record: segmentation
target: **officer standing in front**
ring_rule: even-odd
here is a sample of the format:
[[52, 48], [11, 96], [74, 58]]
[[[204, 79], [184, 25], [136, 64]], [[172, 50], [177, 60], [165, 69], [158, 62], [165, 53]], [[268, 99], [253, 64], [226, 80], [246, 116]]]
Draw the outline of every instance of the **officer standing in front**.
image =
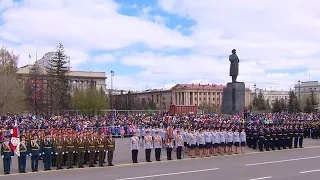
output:
[[9, 136], [5, 136], [4, 142], [1, 145], [1, 156], [3, 159], [3, 163], [4, 173], [5, 175], [10, 174], [11, 163], [13, 155], [14, 155], [12, 150], [10, 148], [10, 138]]
[[133, 136], [130, 139], [131, 142], [130, 142], [132, 154], [132, 159], [133, 163], [138, 163], [137, 159], [138, 157], [138, 152], [140, 145], [139, 138], [136, 133], [137, 132], [133, 132]]
[[20, 155], [18, 159], [19, 167], [19, 172], [22, 173], [26, 173], [25, 168], [26, 170], [26, 157], [29, 156], [29, 151], [27, 143], [25, 140], [25, 136], [22, 135], [21, 137], [20, 146], [19, 144]]
[[161, 154], [162, 142], [162, 138], [159, 134], [159, 133], [158, 129], [155, 133], [154, 142], [155, 153], [155, 157], [156, 161], [162, 161], [160, 160], [161, 158]]
[[64, 169], [62, 168], [63, 160], [63, 156], [65, 153], [66, 149], [65, 145], [67, 144], [64, 141], [64, 139], [61, 133], [59, 136], [59, 138], [58, 136], [54, 142], [54, 149], [56, 157], [56, 166], [57, 170]]
[[113, 138], [111, 133], [109, 133], [107, 138], [106, 140], [106, 144], [107, 156], [108, 166], [114, 166], [112, 162], [113, 161], [113, 157], [115, 149], [115, 140]]
[[176, 153], [177, 159], [182, 159], [182, 152], [184, 144], [183, 137], [181, 134], [179, 130], [178, 130], [175, 138], [176, 144]]
[[53, 156], [51, 156], [53, 152], [53, 143], [50, 137], [50, 133], [48, 133], [47, 132], [46, 137], [43, 141], [41, 147], [42, 147], [42, 151], [44, 163], [44, 170], [46, 171], [51, 170], [52, 159], [50, 158]]
[[303, 125], [300, 125], [299, 130], [299, 148], [303, 148], [303, 144], [304, 134], [304, 129]]
[[147, 162], [152, 162], [151, 159], [151, 151], [153, 148], [153, 140], [149, 130], [147, 130], [146, 133], [144, 140], [145, 155], [146, 161]]
[[99, 138], [97, 140], [97, 147], [98, 157], [99, 167], [103, 167], [104, 166], [103, 163], [105, 158], [104, 154], [105, 150], [105, 146], [106, 142], [102, 133]]
[[30, 147], [31, 151], [30, 149], [31, 161], [31, 166], [32, 172], [38, 172], [38, 168], [39, 158], [41, 154], [40, 151], [41, 150], [40, 147], [40, 140], [39, 142], [38, 137], [36, 133], [35, 135], [34, 133], [33, 138], [30, 142]]

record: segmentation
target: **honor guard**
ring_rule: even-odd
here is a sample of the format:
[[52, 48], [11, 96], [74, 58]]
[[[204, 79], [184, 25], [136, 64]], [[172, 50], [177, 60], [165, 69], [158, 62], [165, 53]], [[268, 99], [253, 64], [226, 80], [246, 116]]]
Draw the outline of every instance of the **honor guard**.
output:
[[10, 138], [9, 136], [5, 136], [4, 142], [1, 145], [1, 156], [3, 159], [3, 167], [4, 173], [5, 175], [10, 174], [11, 163], [13, 155], [14, 155], [12, 150], [10, 148]]
[[113, 157], [115, 149], [115, 138], [114, 140], [111, 133], [109, 133], [107, 138], [106, 140], [106, 144], [107, 156], [108, 166], [114, 166], [112, 162], [113, 162]]
[[63, 160], [63, 155], [64, 155], [66, 150], [66, 146], [65, 146], [66, 144], [62, 135], [61, 133], [57, 138], [54, 143], [54, 149], [56, 157], [56, 166], [57, 170], [64, 169], [62, 168]]
[[94, 164], [95, 159], [96, 147], [96, 139], [95, 139], [93, 134], [92, 133], [90, 138], [88, 138], [88, 146], [89, 162], [89, 167], [95, 167]]
[[53, 152], [53, 143], [50, 137], [50, 133], [46, 133], [46, 135], [45, 139], [42, 140], [41, 145], [42, 148], [41, 148], [44, 164], [44, 169], [45, 171], [50, 170], [51, 170], [52, 159], [50, 158], [53, 156], [51, 156]]
[[265, 138], [264, 141], [264, 146], [266, 150], [266, 151], [270, 151], [270, 146], [271, 142], [270, 144], [271, 138], [271, 134], [269, 126], [267, 125], [264, 131]]
[[155, 156], [156, 161], [161, 161], [161, 154], [162, 142], [162, 138], [159, 133], [159, 131], [156, 131], [155, 134], [154, 140]]
[[239, 133], [241, 148], [241, 153], [245, 154], [243, 153], [245, 153], [246, 140], [248, 140], [245, 130], [245, 128], [242, 128], [240, 134]]
[[25, 139], [25, 136], [21, 135], [23, 136], [20, 137], [21, 139], [19, 147], [20, 155], [18, 159], [19, 168], [19, 172], [22, 173], [26, 173], [26, 164], [27, 156], [29, 156], [29, 149], [27, 143]]
[[78, 168], [84, 168], [83, 163], [84, 165], [84, 153], [85, 153], [87, 149], [86, 142], [83, 137], [83, 134], [80, 134], [79, 139], [77, 139], [76, 146], [76, 151], [78, 156], [77, 160], [78, 158], [77, 164], [78, 162]]
[[276, 129], [277, 136], [276, 145], [278, 150], [281, 150], [282, 148], [282, 130], [279, 124]]
[[259, 138], [257, 126], [255, 124], [254, 126], [251, 132], [252, 132], [251, 141], [252, 145], [251, 143], [253, 149], [256, 149], [257, 147], [257, 142]]
[[146, 161], [147, 162], [151, 162], [151, 151], [153, 148], [153, 140], [149, 130], [147, 130], [146, 133], [144, 140], [145, 155]]
[[166, 146], [167, 156], [167, 160], [172, 160], [172, 151], [174, 146], [173, 143], [173, 138], [167, 137], [166, 140]]
[[184, 144], [183, 137], [179, 130], [176, 132], [176, 138], [175, 136], [176, 144], [176, 153], [177, 159], [182, 159], [183, 148]]
[[284, 125], [282, 129], [282, 145], [283, 149], [287, 149], [288, 137], [288, 133], [286, 125]]
[[287, 143], [288, 148], [291, 149], [293, 148], [293, 143], [294, 133], [292, 125], [291, 124], [288, 128], [288, 132]]
[[67, 161], [67, 169], [73, 168], [73, 163], [74, 163], [73, 159], [74, 155], [73, 155], [75, 152], [75, 143], [73, 138], [72, 135], [69, 135], [69, 136], [66, 141], [66, 145], [67, 149], [66, 147]]
[[233, 138], [235, 149], [235, 154], [238, 154], [238, 149], [240, 146], [240, 134], [239, 129], [236, 128], [233, 133]]
[[298, 147], [299, 135], [299, 130], [298, 125], [295, 125], [294, 129], [293, 127], [294, 140], [293, 147], [296, 148]]
[[98, 137], [97, 142], [97, 147], [98, 157], [99, 167], [103, 167], [103, 163], [105, 158], [104, 153], [106, 151], [105, 147], [106, 149], [106, 144], [103, 134], [102, 134]]
[[265, 137], [265, 135], [264, 130], [261, 126], [260, 129], [258, 133], [259, 138], [258, 145], [260, 152], [264, 151], [263, 150], [263, 148]]
[[31, 166], [32, 172], [38, 172], [38, 168], [39, 158], [41, 154], [40, 149], [41, 151], [40, 146], [40, 140], [39, 142], [38, 137], [36, 133], [35, 135], [34, 133], [33, 138], [30, 142], [30, 148], [31, 162]]
[[131, 142], [130, 142], [132, 154], [132, 159], [133, 163], [138, 163], [137, 159], [138, 157], [138, 152], [140, 145], [139, 138], [136, 133], [137, 132], [133, 132], [133, 136], [130, 139]]
[[273, 124], [270, 130], [271, 135], [270, 142], [270, 148], [273, 150], [275, 150], [277, 139], [276, 129], [275, 128]]
[[304, 129], [303, 125], [300, 125], [299, 130], [299, 148], [303, 148], [303, 144], [304, 134]]
[[57, 137], [56, 136], [56, 132], [53, 132], [52, 135], [52, 140], [53, 148], [53, 152], [51, 156], [52, 163], [52, 167], [55, 167], [56, 165], [56, 158], [54, 146], [55, 141]]

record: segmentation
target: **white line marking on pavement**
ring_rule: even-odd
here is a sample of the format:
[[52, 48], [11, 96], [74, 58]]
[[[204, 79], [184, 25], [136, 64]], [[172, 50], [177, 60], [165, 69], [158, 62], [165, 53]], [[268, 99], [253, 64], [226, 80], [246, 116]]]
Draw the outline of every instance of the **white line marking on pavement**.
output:
[[212, 171], [220, 169], [218, 168], [213, 168], [211, 169], [204, 169], [200, 170], [188, 171], [181, 172], [169, 173], [163, 174], [151, 175], [147, 176], [133, 177], [128, 178], [116, 179], [114, 180], [128, 180], [141, 179], [150, 178], [164, 176], [169, 176], [174, 175], [185, 174], [196, 173], [201, 172]]
[[269, 176], [267, 177], [263, 177], [251, 179], [249, 180], [256, 180], [269, 179], [273, 177]]
[[316, 169], [318, 170], [313, 170], [298, 172], [301, 174], [309, 173], [314, 172], [319, 172], [320, 170], [320, 169]]
[[307, 157], [301, 158], [292, 159], [282, 160], [276, 161], [264, 162], [251, 164], [247, 164], [244, 166], [252, 166], [263, 165], [267, 164], [280, 163], [284, 162], [297, 161], [301, 160], [314, 159], [320, 158], [320, 156], [315, 156], [311, 157]]

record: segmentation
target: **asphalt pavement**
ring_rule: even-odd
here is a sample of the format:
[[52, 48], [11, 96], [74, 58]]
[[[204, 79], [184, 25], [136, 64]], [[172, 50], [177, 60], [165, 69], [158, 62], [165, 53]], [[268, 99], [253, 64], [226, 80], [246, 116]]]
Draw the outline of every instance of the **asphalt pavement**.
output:
[[[92, 180], [90, 179], [121, 180], [149, 179], [162, 180], [192, 180], [196, 179], [203, 180], [215, 179], [224, 180], [257, 180], [264, 179], [299, 180], [303, 179], [312, 180], [319, 179], [320, 175], [320, 140], [316, 140], [306, 139], [303, 149], [284, 150], [278, 151], [260, 152], [247, 149], [247, 153], [238, 155], [224, 156], [190, 159], [186, 157], [182, 160], [166, 161], [164, 154], [162, 157], [163, 161], [147, 163], [145, 162], [143, 148], [139, 153], [139, 164], [131, 164], [131, 155], [129, 147], [129, 139], [116, 139], [117, 144], [115, 153], [114, 162], [116, 166], [112, 167], [92, 168], [65, 170], [56, 171], [56, 170], [35, 173], [31, 173], [29, 169], [29, 173], [25, 174], [21, 174], [17, 173], [16, 160], [13, 160], [12, 171], [12, 175], [0, 175], [1, 180], [22, 178], [26, 180], [38, 178], [49, 180], [63, 179]], [[28, 167], [30, 166], [30, 162], [28, 162]], [[0, 161], [1, 167], [3, 162]]]

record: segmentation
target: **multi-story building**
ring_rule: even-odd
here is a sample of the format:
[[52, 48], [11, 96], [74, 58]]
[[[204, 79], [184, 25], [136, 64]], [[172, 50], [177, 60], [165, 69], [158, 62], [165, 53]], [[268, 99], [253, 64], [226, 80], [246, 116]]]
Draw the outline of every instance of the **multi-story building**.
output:
[[[105, 92], [106, 90], [106, 81], [107, 77], [105, 76], [105, 72], [100, 72], [80, 71], [69, 71], [67, 75], [69, 79], [69, 82], [71, 86], [71, 90], [73, 90], [76, 88], [87, 88], [90, 84], [94, 84], [98, 90], [102, 88]], [[32, 69], [35, 65], [27, 65], [20, 68], [19, 68], [17, 73], [21, 78], [23, 82], [21, 83], [26, 83], [27, 80], [32, 79]], [[47, 76], [46, 73], [45, 67], [38, 65], [41, 76], [43, 77]], [[40, 77], [39, 80], [41, 79]], [[46, 78], [41, 78], [44, 79]]]
[[[134, 98], [141, 101], [143, 99], [147, 101], [150, 100], [154, 102], [158, 108], [162, 108], [163, 109], [167, 108], [171, 105], [200, 105], [204, 103], [217, 106], [221, 106], [222, 102], [223, 91], [224, 85], [208, 84], [178, 84], [168, 90], [157, 89], [140, 92], [134, 92], [133, 94]], [[247, 107], [250, 103], [250, 90], [246, 88], [245, 97], [245, 103]]]
[[297, 84], [295, 84], [294, 89], [295, 94], [302, 99], [304, 99], [308, 96], [309, 96], [312, 90], [317, 97], [318, 102], [320, 102], [320, 83], [317, 81], [307, 81], [305, 82], [301, 82]]
[[261, 92], [263, 96], [265, 101], [268, 102], [270, 107], [272, 107], [277, 98], [278, 100], [282, 99], [286, 101], [290, 100], [289, 99], [289, 91], [277, 90], [272, 90], [260, 89], [256, 89], [255, 92], [251, 92], [251, 102], [253, 101], [255, 96], [258, 96], [260, 92]]

